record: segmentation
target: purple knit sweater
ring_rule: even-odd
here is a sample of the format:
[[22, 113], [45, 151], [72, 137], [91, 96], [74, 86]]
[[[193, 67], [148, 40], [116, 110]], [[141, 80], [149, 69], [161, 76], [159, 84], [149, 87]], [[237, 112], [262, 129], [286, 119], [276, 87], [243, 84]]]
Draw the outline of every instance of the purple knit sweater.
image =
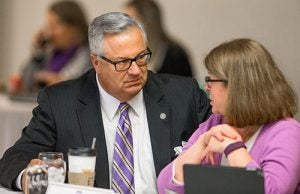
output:
[[[250, 154], [253, 159], [246, 167], [254, 167], [263, 169], [264, 174], [265, 194], [300, 194], [300, 123], [291, 118], [288, 118], [265, 124], [258, 135], [250, 151]], [[176, 185], [172, 180], [172, 167], [173, 163], [171, 163], [163, 169], [160, 174], [157, 181], [159, 194], [165, 193], [165, 189], [168, 189], [180, 194], [184, 194], [184, 188], [180, 185]], [[222, 115], [213, 114], [207, 121], [199, 125], [199, 127], [190, 138], [187, 144], [185, 144], [183, 151], [187, 149], [196, 141], [199, 136], [214, 126], [222, 123]], [[221, 154], [217, 154], [217, 164], [221, 164]]]

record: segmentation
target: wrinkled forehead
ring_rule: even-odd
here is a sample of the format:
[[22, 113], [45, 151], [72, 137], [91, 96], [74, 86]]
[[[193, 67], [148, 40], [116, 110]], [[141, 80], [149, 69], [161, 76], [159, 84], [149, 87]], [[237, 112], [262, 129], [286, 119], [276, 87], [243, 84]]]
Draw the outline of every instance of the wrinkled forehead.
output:
[[129, 50], [131, 48], [140, 47], [142, 44], [142, 47], [146, 49], [148, 41], [146, 40], [144, 34], [140, 29], [135, 27], [132, 27], [120, 32], [110, 33], [105, 33], [103, 39], [102, 44], [104, 52], [106, 47], [114, 46], [121, 49], [125, 49]]
[[131, 58], [132, 58], [143, 52], [147, 49], [147, 43], [144, 38], [141, 31], [137, 28], [132, 28], [125, 31], [121, 33], [106, 34], [102, 44], [103, 48], [103, 52], [102, 54], [107, 57], [112, 57], [112, 59]]

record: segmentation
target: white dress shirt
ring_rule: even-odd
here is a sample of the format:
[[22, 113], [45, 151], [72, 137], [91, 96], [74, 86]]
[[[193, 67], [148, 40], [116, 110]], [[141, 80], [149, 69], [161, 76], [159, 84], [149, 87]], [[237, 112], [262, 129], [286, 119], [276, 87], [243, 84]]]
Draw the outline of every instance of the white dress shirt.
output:
[[[130, 106], [129, 111], [129, 117], [131, 122], [133, 139], [134, 171], [135, 189], [135, 193], [142, 194], [154, 194], [158, 193], [156, 183], [156, 174], [155, 170], [153, 157], [148, 124], [146, 110], [142, 91], [140, 91], [134, 98], [127, 102]], [[101, 110], [103, 121], [105, 135], [107, 150], [109, 166], [109, 172], [110, 186], [111, 184], [111, 178], [115, 136], [120, 113], [119, 113], [118, 109], [120, 101], [109, 94], [102, 88], [98, 80], [98, 76], [96, 76], [97, 83], [100, 95]], [[19, 175], [16, 182], [16, 186], [21, 190], [21, 179], [24, 169]]]
[[[129, 111], [129, 117], [131, 124], [132, 128], [133, 144], [134, 166], [135, 193], [142, 194], [153, 194], [158, 193], [156, 183], [156, 176], [153, 157], [148, 124], [146, 110], [143, 95], [142, 89], [135, 97], [127, 102], [130, 106]], [[110, 186], [111, 182], [112, 168], [114, 147], [115, 137], [116, 132], [120, 113], [118, 109], [120, 101], [109, 94], [103, 89], [98, 80], [98, 76], [96, 76], [98, 88], [99, 88], [101, 109], [102, 116], [104, 127], [108, 158], [109, 168]]]

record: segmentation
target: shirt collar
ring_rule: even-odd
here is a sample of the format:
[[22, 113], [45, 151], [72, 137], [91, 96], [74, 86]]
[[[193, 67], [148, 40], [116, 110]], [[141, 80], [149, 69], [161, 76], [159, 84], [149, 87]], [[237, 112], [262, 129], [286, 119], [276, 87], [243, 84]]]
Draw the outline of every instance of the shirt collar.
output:
[[[119, 100], [112, 96], [104, 90], [99, 81], [98, 76], [96, 73], [96, 80], [99, 91], [100, 97], [100, 103], [103, 110], [109, 119], [112, 120], [116, 114], [117, 113], [120, 102]], [[139, 93], [130, 100], [126, 102], [129, 104], [133, 111], [133, 113], [137, 115], [138, 116], [142, 115], [144, 99], [143, 101], [143, 91], [142, 89]]]

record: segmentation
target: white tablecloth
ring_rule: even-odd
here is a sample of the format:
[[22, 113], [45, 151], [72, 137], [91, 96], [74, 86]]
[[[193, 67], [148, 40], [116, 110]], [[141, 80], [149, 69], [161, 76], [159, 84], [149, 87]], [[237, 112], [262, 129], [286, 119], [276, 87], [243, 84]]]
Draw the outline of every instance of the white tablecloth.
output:
[[8, 96], [1, 94], [0, 95], [0, 158], [1, 158], [6, 149], [13, 145], [15, 142], [20, 136], [22, 132], [22, 130], [29, 122], [32, 116], [32, 109], [38, 104], [34, 102], [18, 101], [16, 101], [10, 100]]
[[0, 184], [0, 194], [23, 194], [23, 192], [18, 192], [9, 190], [5, 188], [3, 188]]

